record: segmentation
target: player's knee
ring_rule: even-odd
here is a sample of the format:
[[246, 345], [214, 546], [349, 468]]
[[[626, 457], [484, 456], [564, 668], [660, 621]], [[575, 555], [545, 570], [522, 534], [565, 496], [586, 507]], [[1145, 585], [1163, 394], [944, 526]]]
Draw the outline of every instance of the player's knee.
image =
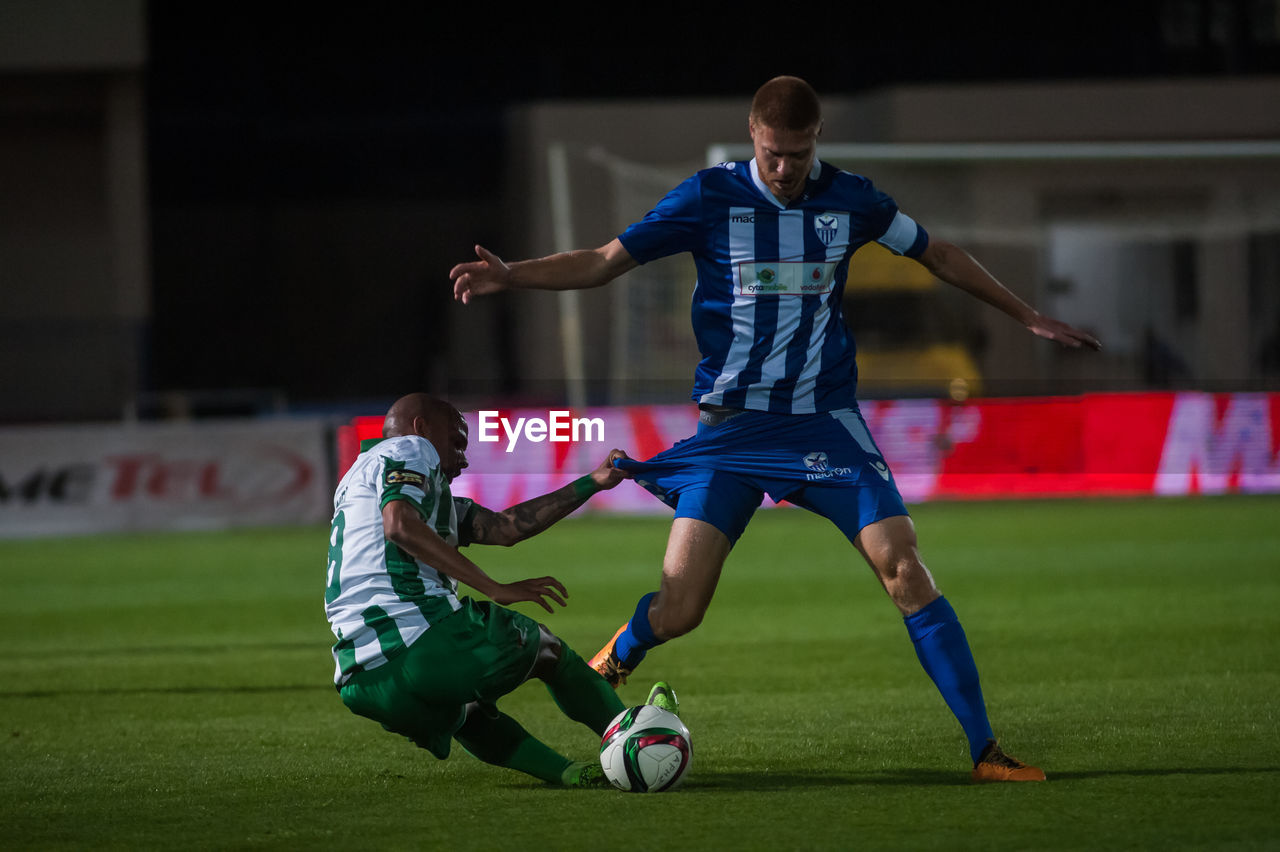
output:
[[562, 656], [564, 646], [559, 638], [552, 633], [543, 625], [539, 624], [539, 648], [529, 676], [545, 681], [553, 676]]
[[931, 602], [940, 595], [931, 574], [915, 554], [903, 554], [885, 561], [882, 566], [878, 566], [880, 576], [886, 590], [898, 608], [905, 613], [915, 611]]

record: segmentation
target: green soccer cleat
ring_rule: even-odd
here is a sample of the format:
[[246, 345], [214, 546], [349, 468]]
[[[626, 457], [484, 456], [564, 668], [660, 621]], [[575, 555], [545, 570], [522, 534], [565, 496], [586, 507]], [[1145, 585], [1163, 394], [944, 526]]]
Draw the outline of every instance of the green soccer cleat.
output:
[[563, 786], [574, 788], [609, 788], [613, 786], [606, 777], [602, 768], [598, 762], [592, 763], [584, 763], [576, 762], [567, 767], [561, 777]]
[[665, 681], [658, 681], [653, 686], [645, 703], [670, 712], [679, 717], [679, 703], [673, 689]]

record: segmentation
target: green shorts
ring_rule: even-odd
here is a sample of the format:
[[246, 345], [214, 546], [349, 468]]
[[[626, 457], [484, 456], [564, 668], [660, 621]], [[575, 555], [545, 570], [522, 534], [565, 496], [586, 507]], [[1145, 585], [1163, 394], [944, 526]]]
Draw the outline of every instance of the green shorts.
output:
[[382, 666], [355, 674], [340, 690], [343, 702], [352, 712], [381, 723], [388, 731], [403, 735], [441, 760], [449, 756], [452, 737], [465, 721], [465, 705], [477, 701], [491, 704], [527, 680], [540, 648], [539, 624], [525, 615], [488, 602], [461, 598], [462, 608], [432, 625], [415, 643]]

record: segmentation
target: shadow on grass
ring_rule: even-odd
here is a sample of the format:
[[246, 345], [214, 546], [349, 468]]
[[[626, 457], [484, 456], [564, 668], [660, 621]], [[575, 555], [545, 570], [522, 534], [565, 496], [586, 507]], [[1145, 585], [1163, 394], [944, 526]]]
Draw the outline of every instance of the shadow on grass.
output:
[[[962, 770], [910, 769], [858, 774], [812, 774], [801, 772], [777, 772], [763, 773], [698, 771], [677, 790], [680, 795], [712, 795], [722, 793], [799, 791], [816, 789], [874, 787], [978, 787], [971, 782], [968, 772]], [[1116, 777], [1155, 777], [1189, 775], [1237, 775], [1280, 772], [1280, 767], [1201, 767], [1197, 768], [1134, 768], [1107, 770], [1050, 773], [1048, 784]]]
[[70, 648], [54, 647], [21, 651], [22, 657], [31, 659], [54, 658], [63, 661], [74, 661], [85, 658], [128, 656], [134, 658], [152, 655], [218, 655], [227, 653], [296, 651], [313, 653], [317, 647], [325, 648], [325, 637], [318, 641], [301, 641], [251, 642], [232, 644], [191, 644], [81, 647]]
[[256, 694], [291, 693], [316, 691], [335, 692], [332, 683], [315, 684], [237, 686], [156, 686], [83, 688], [17, 691], [6, 691], [0, 698], [23, 699], [39, 699], [78, 696], [82, 697], [151, 695]]
[[1083, 780], [1121, 776], [1144, 777], [1155, 777], [1185, 775], [1221, 775], [1262, 774], [1280, 773], [1280, 767], [1206, 767], [1184, 768], [1133, 768], [1102, 770], [1047, 772], [1050, 781], [1062, 781]]
[[694, 767], [696, 774], [683, 785], [681, 792], [696, 793], [703, 792], [708, 793], [722, 790], [764, 792], [803, 788], [824, 788], [882, 786], [910, 786], [917, 787], [940, 786], [967, 786], [970, 782], [967, 772], [930, 769], [906, 769], [873, 773], [817, 774], [798, 772], [777, 772], [761, 773], [739, 772], [703, 772]]
[[[967, 770], [903, 769], [875, 773], [814, 775], [801, 772], [783, 772], [777, 773], [699, 772], [684, 784], [681, 791], [710, 793], [718, 790], [763, 792], [802, 788], [861, 787], [974, 787]], [[1213, 776], [1280, 773], [1280, 767], [1236, 767], [1137, 767], [1103, 770], [1048, 772], [1048, 783], [1064, 783], [1120, 777]]]

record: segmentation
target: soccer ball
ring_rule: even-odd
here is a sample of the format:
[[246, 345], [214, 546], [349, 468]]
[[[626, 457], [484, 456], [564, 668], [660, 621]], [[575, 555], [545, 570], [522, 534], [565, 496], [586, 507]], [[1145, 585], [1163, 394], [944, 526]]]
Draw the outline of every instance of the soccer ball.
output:
[[618, 789], [630, 792], [661, 792], [673, 789], [681, 783], [691, 765], [692, 753], [690, 733], [679, 717], [669, 711], [650, 705], [643, 705], [626, 709], [610, 722], [602, 738], [600, 760], [605, 776]]

